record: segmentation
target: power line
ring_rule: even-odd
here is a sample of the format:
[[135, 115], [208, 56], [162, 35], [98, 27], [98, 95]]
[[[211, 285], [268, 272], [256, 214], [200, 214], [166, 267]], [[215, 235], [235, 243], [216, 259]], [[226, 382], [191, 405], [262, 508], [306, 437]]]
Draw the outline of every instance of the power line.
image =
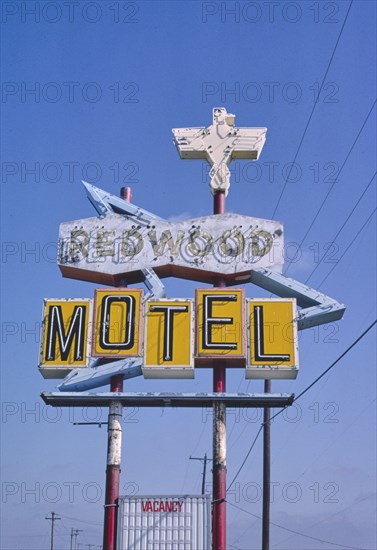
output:
[[[245, 432], [249, 425], [248, 423], [245, 423], [242, 429], [235, 440], [232, 443], [229, 448], [230, 451], [234, 448], [237, 443], [241, 438], [244, 432]], [[252, 410], [261, 411], [261, 409], [250, 409]], [[257, 417], [255, 421], [255, 422], [257, 421]], [[235, 423], [232, 425], [235, 426]], [[254, 422], [253, 420], [250, 422]], [[259, 413], [260, 412], [256, 413], [259, 414]]]
[[187, 463], [185, 473], [183, 480], [181, 491], [182, 492], [184, 492], [184, 488], [186, 484], [190, 463], [188, 460]]
[[203, 426], [197, 442], [192, 452], [195, 453], [198, 448], [205, 431], [207, 427], [207, 418], [205, 422], [203, 422]]
[[336, 438], [331, 440], [330, 444], [317, 455], [295, 480], [296, 483], [301, 477], [305, 475], [313, 464], [337, 442], [359, 419], [363, 416], [365, 412], [377, 399], [373, 399], [356, 417]]
[[[354, 550], [366, 550], [359, 547], [356, 547], [333, 542], [315, 537], [294, 530], [273, 522], [271, 524], [279, 528], [300, 536], [313, 540], [323, 543], [332, 545], [347, 549]], [[261, 516], [252, 513], [232, 503], [227, 500], [226, 502], [235, 508], [251, 516], [261, 520]]]
[[86, 523], [92, 525], [98, 525], [102, 526], [104, 524], [100, 522], [95, 522], [72, 517], [66, 516], [61, 514], [61, 517], [67, 519], [81, 523]]
[[[368, 184], [359, 198], [356, 204], [355, 204], [335, 236], [332, 240], [331, 242], [335, 242], [341, 232], [357, 207], [368, 190], [376, 176], [377, 172], [375, 172]], [[325, 253], [321, 259], [316, 265], [310, 274], [305, 281], [305, 284], [307, 284], [326, 256], [326, 251]]]
[[234, 541], [236, 543], [238, 543], [246, 533], [249, 529], [253, 528], [255, 524], [256, 524], [258, 520], [257, 519], [253, 522], [250, 522], [250, 523], [246, 529], [239, 535], [237, 537]]
[[[310, 525], [307, 529], [310, 529], [326, 521], [335, 516], [345, 512], [347, 510], [355, 505], [359, 504], [371, 498], [372, 494], [358, 500], [354, 502], [342, 509], [330, 515], [326, 515], [323, 519]], [[274, 545], [273, 548], [279, 546], [288, 540], [289, 540], [293, 537], [289, 537]]]
[[[355, 340], [354, 340], [352, 344], [320, 375], [311, 383], [296, 397], [295, 397], [293, 402], [297, 401], [310, 389], [330, 371], [343, 358], [364, 338], [377, 323], [377, 319]], [[264, 426], [264, 423], [262, 423], [243, 461], [237, 472], [227, 489], [228, 492], [232, 486], [243, 468], [255, 445]], [[281, 414], [287, 408], [285, 407], [281, 409], [270, 418], [270, 422], [275, 418]]]
[[376, 212], [377, 208], [375, 208], [357, 233], [347, 247], [339, 259], [337, 263], [333, 265], [331, 269], [318, 286], [317, 288], [319, 289], [327, 279], [345, 255], [357, 238], [362, 232], [365, 227], [366, 227], [370, 220]]
[[[301, 392], [295, 397], [294, 402], [295, 402], [299, 399], [320, 380], [333, 368], [335, 367], [337, 363], [349, 353], [372, 329], [377, 323], [377, 318], [369, 326], [344, 352], [324, 371], [311, 383]], [[271, 420], [279, 414], [277, 412], [271, 419]], [[285, 409], [281, 409], [282, 412]], [[280, 410], [279, 413], [280, 415]]]
[[[47, 538], [48, 535], [44, 534], [38, 534], [40, 535], [34, 534], [18, 534], [6, 535], [7, 538]], [[62, 536], [66, 537], [68, 535], [65, 533], [54, 533], [54, 538], [59, 537], [57, 536]]]
[[300, 150], [308, 128], [318, 102], [319, 97], [323, 87], [337, 48], [345, 26], [353, 1], [351, 0], [345, 17], [337, 39], [320, 86], [320, 87], [311, 112], [300, 141], [299, 145], [287, 176], [284, 183], [283, 188], [279, 197], [272, 216], [273, 219], [281, 201], [283, 195], [285, 191], [287, 183], [289, 180], [290, 174], [295, 163]]
[[[204, 422], [202, 417], [203, 426], [200, 434], [196, 444], [192, 452], [193, 454], [197, 450], [201, 441], [208, 424], [207, 419], [207, 417]], [[184, 478], [184, 481], [182, 487], [186, 484], [188, 472], [188, 470], [190, 462], [188, 461]], [[198, 477], [195, 483], [195, 488], [196, 486], [199, 478]], [[209, 452], [207, 448], [206, 453], [206, 454]], [[209, 460], [213, 460], [211, 459], [206, 459]]]
[[[312, 466], [316, 463], [318, 459], [322, 457], [337, 441], [342, 438], [345, 433], [353, 426], [354, 426], [365, 413], [368, 408], [377, 401], [375, 397], [366, 407], [361, 410], [360, 414], [357, 415], [337, 437], [331, 440], [330, 444], [325, 447], [310, 463], [295, 479], [294, 482], [296, 482], [306, 474]], [[323, 519], [313, 524], [308, 528], [310, 528], [320, 523], [341, 512], [342, 511], [338, 511], [331, 515], [332, 516], [327, 516]], [[368, 496], [360, 500], [353, 503], [343, 510], [343, 511], [347, 509], [358, 502], [361, 502], [371, 497], [369, 494]], [[278, 546], [277, 544], [273, 547]]]
[[[337, 177], [333, 182], [328, 191], [325, 197], [319, 207], [315, 215], [306, 232], [300, 242], [298, 247], [301, 247], [314, 224], [318, 217], [323, 207], [334, 187], [337, 182], [340, 175], [349, 157], [369, 118], [376, 104], [377, 100], [375, 100], [372, 105], [356, 137], [353, 142], [349, 151], [338, 172]], [[293, 262], [290, 262], [285, 272], [286, 275], [291, 266]]]
[[228, 492], [234, 483], [246, 462], [250, 454], [253, 449], [256, 442], [259, 436], [262, 431], [264, 425], [263, 422], [260, 426], [258, 431], [243, 461], [237, 472], [227, 489]]

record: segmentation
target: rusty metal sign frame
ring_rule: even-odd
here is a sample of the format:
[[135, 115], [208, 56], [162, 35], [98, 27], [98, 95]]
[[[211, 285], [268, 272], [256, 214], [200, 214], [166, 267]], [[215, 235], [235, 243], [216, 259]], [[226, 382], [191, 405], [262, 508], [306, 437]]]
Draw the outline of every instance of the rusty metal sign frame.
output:
[[162, 392], [158, 393], [148, 392], [122, 393], [104, 392], [97, 393], [81, 392], [42, 392], [41, 396], [44, 402], [48, 405], [59, 407], [81, 406], [86, 407], [106, 407], [113, 401], [129, 407], [166, 407], [191, 408], [210, 407], [217, 403], [224, 403], [227, 407], [238, 408], [285, 407], [291, 405], [294, 400], [294, 394], [280, 393], [273, 394], [239, 393], [176, 393]]

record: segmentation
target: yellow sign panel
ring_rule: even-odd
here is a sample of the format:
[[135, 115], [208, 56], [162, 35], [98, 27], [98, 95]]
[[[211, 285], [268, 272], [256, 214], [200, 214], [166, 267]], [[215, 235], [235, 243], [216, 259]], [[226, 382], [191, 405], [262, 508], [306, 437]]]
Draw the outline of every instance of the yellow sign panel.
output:
[[296, 299], [248, 299], [248, 334], [249, 348], [246, 378], [260, 378], [264, 379], [275, 378], [296, 378], [298, 369], [298, 348]]
[[43, 376], [48, 378], [63, 377], [74, 367], [87, 367], [89, 359], [89, 334], [88, 325], [91, 320], [91, 299], [85, 299], [46, 299], [44, 303], [42, 338], [40, 361], [40, 368]]
[[104, 357], [112, 360], [143, 356], [143, 373], [145, 378], [194, 378], [194, 367], [246, 367], [246, 378], [268, 379], [281, 378], [296, 378], [298, 370], [298, 347], [296, 299], [245, 299], [243, 289], [197, 289], [195, 307], [192, 299], [165, 299], [148, 301], [143, 305], [143, 289], [101, 289], [95, 291], [94, 309], [90, 299], [53, 299], [45, 300], [41, 350], [39, 368], [45, 378], [64, 378], [73, 368], [89, 366], [90, 349], [93, 357]]
[[93, 351], [92, 355], [95, 357], [108, 357], [121, 358], [141, 355], [142, 332], [141, 313], [141, 307], [143, 295], [143, 290], [139, 289], [120, 289], [114, 290], [96, 289], [95, 294], [93, 340]]
[[147, 378], [194, 378], [193, 353], [193, 300], [164, 299], [164, 300], [147, 301], [145, 315], [145, 334], [143, 375]]
[[245, 322], [244, 311], [244, 289], [196, 289], [196, 358], [195, 362], [197, 366], [209, 366], [208, 363], [213, 363], [215, 359], [225, 360], [229, 366], [233, 364], [240, 367], [245, 366], [245, 350], [244, 327]]

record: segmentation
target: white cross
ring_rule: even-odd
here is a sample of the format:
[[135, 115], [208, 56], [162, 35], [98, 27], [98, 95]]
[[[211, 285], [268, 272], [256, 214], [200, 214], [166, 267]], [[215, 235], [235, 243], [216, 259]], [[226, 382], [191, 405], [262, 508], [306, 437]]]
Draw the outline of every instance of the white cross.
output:
[[230, 183], [230, 173], [228, 166], [233, 159], [244, 159], [257, 160], [265, 142], [267, 128], [234, 128], [235, 115], [228, 113], [225, 108], [213, 108], [213, 124], [207, 128], [179, 128], [173, 129], [174, 141], [182, 159], [206, 159], [211, 166], [210, 175], [210, 184], [212, 195], [221, 192], [228, 194]]

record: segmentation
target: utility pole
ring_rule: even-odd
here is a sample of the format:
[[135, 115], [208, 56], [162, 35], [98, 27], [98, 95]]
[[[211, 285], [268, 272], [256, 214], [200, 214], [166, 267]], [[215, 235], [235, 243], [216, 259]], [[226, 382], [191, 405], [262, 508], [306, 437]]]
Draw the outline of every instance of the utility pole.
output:
[[[80, 544], [81, 543], [77, 543], [77, 538], [80, 532], [83, 532], [83, 530], [77, 529], [73, 529], [72, 527], [71, 532], [71, 550], [76, 550], [79, 548]], [[75, 542], [73, 546], [72, 544], [72, 538], [75, 537]]]
[[51, 550], [53, 550], [54, 546], [54, 525], [55, 521], [60, 520], [62, 519], [59, 517], [56, 516], [58, 515], [54, 512], [51, 512], [51, 517], [47, 517], [44, 519], [52, 521], [51, 522], [51, 547], [50, 545]]
[[202, 483], [202, 492], [203, 496], [205, 494], [205, 490], [206, 474], [207, 462], [212, 459], [208, 459], [207, 457], [207, 454], [205, 454], [203, 458], [201, 457], [194, 457], [190, 456], [189, 459], [192, 460], [198, 460], [202, 462], [203, 464]]
[[86, 545], [89, 549], [90, 550], [91, 550], [91, 548], [95, 546], [94, 544], [86, 544]]
[[[264, 407], [263, 438], [263, 502], [262, 525], [262, 550], [270, 550], [270, 486], [271, 488], [270, 479], [270, 469], [271, 471], [270, 458], [271, 449], [270, 442], [271, 435], [270, 414], [270, 408]], [[264, 394], [271, 393], [271, 380], [264, 380]]]

